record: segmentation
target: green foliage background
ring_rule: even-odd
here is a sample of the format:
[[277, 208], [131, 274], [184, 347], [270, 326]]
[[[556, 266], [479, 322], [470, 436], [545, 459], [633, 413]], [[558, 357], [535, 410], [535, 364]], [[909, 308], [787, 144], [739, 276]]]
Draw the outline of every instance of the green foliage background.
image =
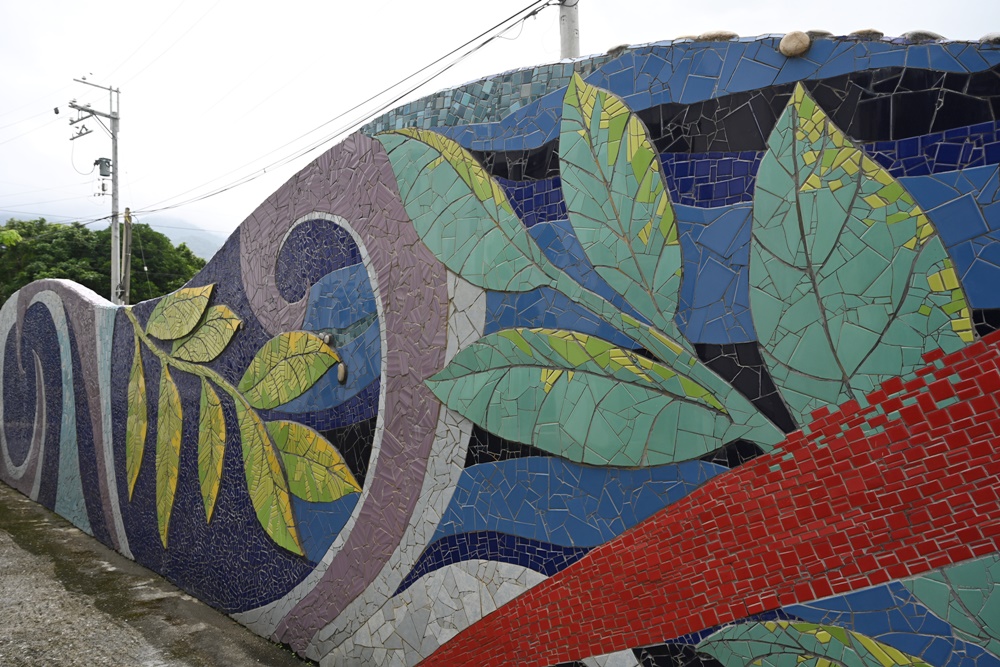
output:
[[[50, 278], [62, 278], [72, 280], [107, 298], [110, 292], [110, 229], [93, 230], [79, 223], [67, 225], [49, 223], [44, 218], [33, 220], [9, 220], [0, 230], [0, 238], [13, 238], [12, 231], [21, 238], [9, 245], [0, 243], [0, 305], [17, 290], [35, 280]], [[135, 303], [167, 294], [180, 288], [205, 265], [205, 260], [198, 257], [183, 243], [176, 246], [164, 235], [143, 224], [133, 224], [131, 302]]]

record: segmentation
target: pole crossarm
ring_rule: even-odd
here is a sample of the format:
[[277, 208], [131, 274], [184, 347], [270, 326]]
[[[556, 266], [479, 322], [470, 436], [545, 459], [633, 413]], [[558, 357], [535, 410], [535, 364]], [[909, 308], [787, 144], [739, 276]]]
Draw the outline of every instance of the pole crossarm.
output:
[[[103, 125], [102, 117], [110, 121], [110, 132], [112, 143], [111, 172], [112, 189], [111, 234], [111, 281], [110, 300], [117, 305], [123, 304], [122, 269], [118, 214], [119, 197], [118, 178], [119, 173], [118, 154], [118, 136], [120, 116], [120, 92], [117, 88], [103, 86], [81, 79], [72, 79], [76, 82], [109, 92], [109, 112], [93, 109], [90, 105], [79, 105], [76, 100], [71, 100], [67, 105], [78, 112], [77, 118], [69, 121], [71, 126], [93, 117]], [[69, 137], [71, 141], [93, 132], [82, 124], [75, 135]]]

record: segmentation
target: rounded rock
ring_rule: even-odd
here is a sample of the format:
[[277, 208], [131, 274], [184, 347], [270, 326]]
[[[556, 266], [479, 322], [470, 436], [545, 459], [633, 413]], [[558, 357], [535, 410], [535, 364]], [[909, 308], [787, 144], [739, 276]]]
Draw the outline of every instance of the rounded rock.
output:
[[924, 43], [941, 41], [945, 39], [944, 37], [937, 33], [923, 30], [905, 32], [902, 36], [912, 43]]
[[989, 33], [983, 36], [979, 41], [985, 44], [1000, 44], [1000, 32], [995, 32], [993, 33]]
[[808, 34], [800, 31], [793, 31], [784, 35], [780, 41], [779, 46], [779, 50], [785, 57], [797, 57], [802, 55], [811, 47], [811, 40]]
[[337, 373], [337, 379], [340, 384], [345, 384], [347, 377], [347, 370], [346, 365], [343, 361], [338, 364]]
[[737, 33], [729, 31], [721, 30], [719, 31], [712, 31], [701, 34], [697, 38], [698, 41], [729, 41], [740, 37]]
[[848, 37], [854, 39], [865, 41], [876, 41], [881, 39], [884, 35], [884, 33], [880, 31], [872, 29], [863, 29], [851, 33]]

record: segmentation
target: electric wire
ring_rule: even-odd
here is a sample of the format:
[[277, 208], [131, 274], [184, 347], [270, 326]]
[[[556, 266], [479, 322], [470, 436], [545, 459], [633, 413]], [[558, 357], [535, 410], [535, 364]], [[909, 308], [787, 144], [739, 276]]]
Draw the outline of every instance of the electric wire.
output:
[[[282, 166], [308, 153], [392, 108], [404, 98], [455, 66], [496, 39], [505, 39], [503, 35], [533, 17], [550, 5], [556, 4], [559, 0], [537, 0], [440, 57], [372, 96], [305, 133], [264, 154], [256, 159], [207, 182], [178, 194], [145, 207], [133, 210], [133, 217], [138, 213], [147, 214], [177, 208], [213, 197], [255, 180], [274, 168]], [[420, 76], [442, 62], [468, 48], [468, 50], [372, 111], [367, 112], [320, 139], [228, 184], [189, 199], [156, 208], [160, 204], [182, 196], [228, 176], [303, 139]], [[70, 222], [48, 221], [55, 225], [65, 226], [76, 224], [87, 226], [111, 219], [111, 215], [73, 220], [70, 216], [52, 215], [0, 208], [0, 212], [35, 216], [39, 218], [56, 217], [65, 219]], [[166, 49], [128, 80], [132, 79], [153, 64], [192, 29], [217, 5], [218, 1]], [[155, 226], [167, 229], [188, 229], [166, 225]], [[40, 240], [52, 234], [44, 234], [33, 239]], [[1, 145], [19, 137], [0, 142]]]
[[[483, 37], [531, 10], [526, 16], [520, 17], [519, 21], [523, 22], [546, 7], [552, 4], [554, 0], [538, 0], [441, 57], [385, 89], [332, 118], [313, 129], [293, 139], [252, 161], [234, 169], [212, 180], [148, 206], [153, 207], [184, 195], [241, 170], [265, 157], [269, 156], [314, 133], [318, 130], [340, 119], [419, 75]], [[198, 196], [182, 202], [160, 208], [143, 208], [145, 212], [161, 211], [193, 203], [224, 192], [249, 182], [264, 175], [268, 169], [273, 169], [299, 157], [328, 142], [366, 119], [377, 115], [390, 108], [403, 98], [449, 69], [496, 38], [495, 35], [454, 61], [372, 112], [366, 113], [360, 122], [356, 120], [347, 126], [290, 155], [273, 162], [258, 170], [205, 195]], [[504, 28], [503, 32], [512, 28], [513, 24]]]
[[121, 62], [119, 65], [106, 75], [105, 79], [108, 80], [116, 73], [127, 63], [156, 35], [188, 0], [182, 0], [159, 25], [148, 35], [144, 41], [125, 58]]
[[[534, 16], [558, 0], [536, 0], [512, 15], [392, 85], [328, 120], [315, 128], [248, 163], [201, 185], [138, 209], [147, 214], [180, 207], [218, 195], [257, 179], [275, 168], [286, 164], [333, 140], [394, 106], [405, 97], [461, 62], [515, 26]], [[410, 81], [466, 48], [470, 49], [443, 66], [438, 70], [374, 110], [369, 112], [320, 139], [253, 172], [208, 192], [176, 203], [159, 206], [239, 171], [262, 159], [279, 151], [339, 120]], [[485, 37], [481, 43], [474, 44]]]
[[88, 172], [83, 172], [78, 169], [75, 163], [75, 142], [71, 141], [71, 165], [76, 172], [81, 175], [88, 176], [92, 174], [96, 168], [97, 162], [93, 163], [91, 170]]
[[60, 120], [56, 118], [32, 128], [12, 137], [0, 142], [0, 146], [22, 138], [32, 133], [49, 126]]
[[123, 81], [122, 84], [127, 83], [131, 81], [144, 72], [157, 62], [188, 34], [204, 20], [206, 16], [214, 10], [222, 0], [216, 0], [203, 14], [168, 46], [143, 67], [132, 75]]

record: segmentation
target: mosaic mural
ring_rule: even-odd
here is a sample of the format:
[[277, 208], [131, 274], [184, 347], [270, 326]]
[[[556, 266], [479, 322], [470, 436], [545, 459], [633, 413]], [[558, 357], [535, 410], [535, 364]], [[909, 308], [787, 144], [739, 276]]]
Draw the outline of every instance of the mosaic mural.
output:
[[45, 279], [25, 287], [0, 308], [0, 479], [252, 629], [324, 665], [512, 665], [613, 667], [1000, 667], [1000, 463], [993, 450], [1000, 433], [1000, 209], [1000, 44], [813, 34], [801, 55], [782, 56], [779, 37], [658, 43], [583, 60], [498, 75], [400, 107], [326, 152], [262, 202], [188, 286], [159, 300], [119, 308], [72, 282]]

